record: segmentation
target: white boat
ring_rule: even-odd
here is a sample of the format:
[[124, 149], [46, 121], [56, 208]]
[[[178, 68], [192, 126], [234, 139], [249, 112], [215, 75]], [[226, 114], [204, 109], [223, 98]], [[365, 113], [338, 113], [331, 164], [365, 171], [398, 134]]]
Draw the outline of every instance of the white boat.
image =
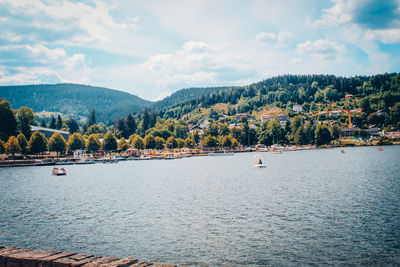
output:
[[52, 173], [52, 175], [59, 176], [66, 175], [66, 170], [63, 168], [58, 169], [60, 168], [53, 168]]
[[261, 164], [258, 162], [254, 162], [254, 167], [257, 168], [266, 168], [266, 165], [262, 163]]

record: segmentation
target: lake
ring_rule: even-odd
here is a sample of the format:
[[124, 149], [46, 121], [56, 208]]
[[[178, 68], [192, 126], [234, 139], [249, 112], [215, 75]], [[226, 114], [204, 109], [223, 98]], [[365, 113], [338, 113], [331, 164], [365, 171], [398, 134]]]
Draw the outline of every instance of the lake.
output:
[[[202, 266], [211, 265], [261, 265], [284, 266], [315, 265], [400, 265], [400, 146], [386, 146], [382, 152], [374, 147], [345, 148], [346, 153], [342, 154], [339, 149], [328, 149], [286, 152], [282, 154], [264, 153], [242, 153], [231, 156], [199, 157], [174, 160], [126, 161], [115, 164], [77, 165], [66, 166], [67, 176], [51, 176], [52, 166], [9, 168], [0, 168], [0, 244], [41, 250], [54, 249], [106, 256], [135, 257], [141, 260]], [[262, 154], [268, 168], [256, 169], [252, 164]]]

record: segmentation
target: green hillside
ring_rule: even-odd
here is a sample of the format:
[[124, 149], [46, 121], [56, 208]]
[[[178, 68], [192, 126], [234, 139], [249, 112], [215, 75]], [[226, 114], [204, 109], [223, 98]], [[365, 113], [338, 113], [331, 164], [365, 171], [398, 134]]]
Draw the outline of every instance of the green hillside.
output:
[[231, 87], [204, 87], [202, 88], [185, 88], [177, 91], [161, 100], [154, 103], [151, 107], [155, 109], [164, 109], [177, 104], [190, 100], [195, 99], [202, 96], [202, 95], [206, 95], [227, 89]]
[[53, 112], [59, 112], [65, 114], [69, 117], [78, 117], [82, 116], [86, 117], [91, 109], [95, 107], [98, 120], [104, 122], [114, 120], [119, 117], [124, 116], [129, 113], [135, 113], [141, 111], [146, 106], [153, 103], [131, 94], [115, 90], [106, 88], [75, 84], [49, 84], [47, 85], [35, 85], [13, 86], [0, 86], [0, 98], [4, 98], [9, 101], [13, 109], [17, 109], [23, 106], [31, 107], [36, 112], [46, 111]]

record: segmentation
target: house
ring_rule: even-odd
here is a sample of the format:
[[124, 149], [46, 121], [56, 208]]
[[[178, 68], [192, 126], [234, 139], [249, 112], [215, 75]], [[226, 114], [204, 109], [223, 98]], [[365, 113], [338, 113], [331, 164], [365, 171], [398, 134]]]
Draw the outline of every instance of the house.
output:
[[48, 140], [54, 133], [56, 133], [57, 132], [61, 134], [67, 142], [70, 134], [68, 131], [66, 131], [58, 130], [50, 128], [40, 127], [31, 125], [31, 131], [34, 132], [38, 131], [44, 134]]
[[350, 100], [353, 99], [354, 95], [353, 97], [353, 94], [346, 94], [345, 97], [346, 100]]
[[240, 124], [232, 123], [234, 124], [229, 124], [228, 127], [230, 129], [236, 128], [240, 127]]
[[302, 112], [303, 110], [302, 106], [300, 105], [294, 104], [296, 105], [293, 105], [292, 109], [297, 112]]
[[236, 119], [245, 118], [249, 115], [246, 113], [238, 113], [234, 116], [236, 116]]
[[209, 121], [208, 120], [204, 120], [201, 124], [200, 122], [199, 128], [200, 126], [200, 129], [206, 129], [208, 127], [209, 123]]
[[285, 114], [280, 114], [277, 118], [278, 121], [282, 127], [285, 127], [289, 119], [287, 115]]
[[271, 121], [275, 119], [267, 115], [262, 115], [260, 116], [261, 122], [266, 121]]

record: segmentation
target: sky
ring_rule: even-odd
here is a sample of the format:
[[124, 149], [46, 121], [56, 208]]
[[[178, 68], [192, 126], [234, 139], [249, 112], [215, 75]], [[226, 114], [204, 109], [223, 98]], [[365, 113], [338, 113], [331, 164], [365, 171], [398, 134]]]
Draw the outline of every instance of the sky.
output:
[[173, 0], [81, 0], [0, 0], [0, 85], [14, 85], [56, 83], [77, 83], [110, 88], [128, 92], [148, 100], [159, 100], [182, 88], [217, 86], [244, 85], [282, 74], [331, 74], [343, 76], [368, 75], [389, 72], [400, 72], [400, 0], [199, 0], [195, 1]]

